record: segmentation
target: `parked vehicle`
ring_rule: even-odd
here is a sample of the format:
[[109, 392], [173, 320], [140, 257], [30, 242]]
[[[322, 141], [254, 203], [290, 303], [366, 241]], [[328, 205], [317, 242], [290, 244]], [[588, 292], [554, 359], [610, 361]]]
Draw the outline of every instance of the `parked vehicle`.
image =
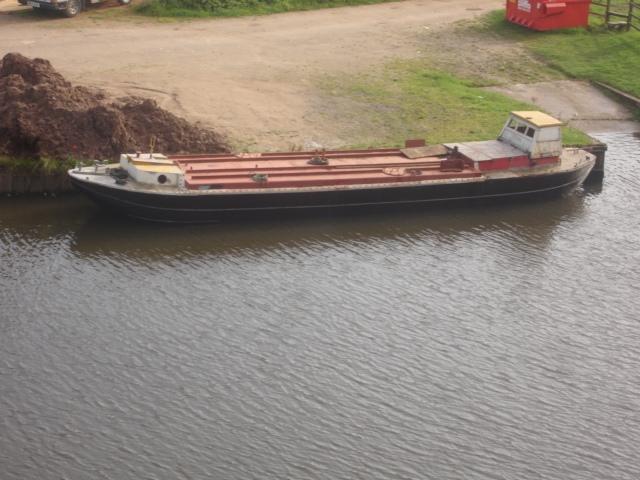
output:
[[[22, 5], [29, 6], [36, 10], [53, 10], [62, 12], [65, 16], [70, 18], [75, 16], [82, 11], [85, 10], [88, 5], [100, 3], [105, 0], [17, 0]], [[131, 0], [117, 0], [122, 5], [126, 5], [131, 3]]]

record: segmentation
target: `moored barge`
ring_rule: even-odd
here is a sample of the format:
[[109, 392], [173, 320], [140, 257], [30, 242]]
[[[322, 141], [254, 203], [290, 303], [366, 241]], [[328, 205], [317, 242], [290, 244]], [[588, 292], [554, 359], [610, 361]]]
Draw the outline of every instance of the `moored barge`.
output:
[[581, 149], [562, 149], [561, 122], [541, 112], [512, 112], [497, 140], [427, 145], [422, 141], [407, 141], [405, 148], [273, 153], [257, 153], [167, 156], [155, 153], [122, 154], [119, 164], [79, 167], [69, 171], [72, 183], [98, 203], [132, 217], [153, 221], [186, 223], [209, 222], [244, 216], [284, 215], [288, 213], [419, 206], [486, 199], [508, 199], [562, 194], [575, 188], [583, 182], [593, 167], [595, 156]]

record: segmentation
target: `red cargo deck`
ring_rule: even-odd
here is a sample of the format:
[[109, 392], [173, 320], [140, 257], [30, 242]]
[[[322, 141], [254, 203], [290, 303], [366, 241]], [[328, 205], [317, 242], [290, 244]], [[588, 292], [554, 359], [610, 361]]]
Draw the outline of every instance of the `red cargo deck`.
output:
[[481, 172], [470, 160], [459, 154], [448, 158], [444, 146], [423, 147], [428, 155], [410, 159], [412, 153], [421, 149], [389, 149], [307, 152], [272, 153], [231, 155], [227, 154], [209, 155], [176, 155], [168, 157], [184, 171], [186, 187], [190, 189], [244, 189], [314, 187], [397, 183], [430, 180], [462, 179], [482, 176]]

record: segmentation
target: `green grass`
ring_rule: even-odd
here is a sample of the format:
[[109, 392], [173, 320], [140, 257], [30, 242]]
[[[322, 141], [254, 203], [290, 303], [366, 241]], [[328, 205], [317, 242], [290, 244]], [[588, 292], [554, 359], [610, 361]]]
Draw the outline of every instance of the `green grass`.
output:
[[[410, 138], [426, 138], [429, 143], [481, 140], [497, 138], [511, 110], [538, 110], [534, 106], [514, 100], [501, 94], [486, 91], [476, 86], [470, 81], [462, 79], [445, 72], [433, 70], [418, 61], [404, 61], [390, 64], [383, 72], [344, 78], [332, 78], [323, 84], [332, 108], [346, 126], [345, 133], [357, 143], [353, 146], [384, 145], [401, 145], [404, 140]], [[563, 141], [567, 144], [575, 145], [592, 143], [590, 137], [575, 129], [565, 127]]]
[[153, 17], [194, 18], [219, 17], [232, 17], [270, 14], [294, 11], [300, 11], [349, 6], [382, 3], [397, 0], [148, 0], [136, 7], [135, 11], [140, 14]]
[[5, 171], [22, 174], [31, 175], [39, 175], [43, 174], [48, 175], [64, 173], [76, 165], [76, 160], [70, 157], [64, 160], [45, 158], [12, 157], [0, 155], [0, 171]]
[[553, 68], [572, 78], [603, 82], [640, 98], [640, 32], [633, 30], [629, 32], [612, 32], [603, 27], [597, 17], [592, 17], [592, 26], [588, 29], [574, 29], [549, 32], [534, 32], [505, 21], [503, 11], [496, 11], [485, 16], [475, 28], [493, 35], [498, 35], [521, 43]]

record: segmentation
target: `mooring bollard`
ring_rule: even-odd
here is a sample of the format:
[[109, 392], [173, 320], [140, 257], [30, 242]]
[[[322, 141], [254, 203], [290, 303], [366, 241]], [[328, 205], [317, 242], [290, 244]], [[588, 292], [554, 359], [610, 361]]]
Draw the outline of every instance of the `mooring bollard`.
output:
[[580, 148], [591, 153], [596, 156], [596, 162], [587, 180], [592, 181], [602, 180], [604, 176], [605, 166], [606, 152], [608, 148], [606, 144], [602, 143], [597, 144], [583, 147]]

